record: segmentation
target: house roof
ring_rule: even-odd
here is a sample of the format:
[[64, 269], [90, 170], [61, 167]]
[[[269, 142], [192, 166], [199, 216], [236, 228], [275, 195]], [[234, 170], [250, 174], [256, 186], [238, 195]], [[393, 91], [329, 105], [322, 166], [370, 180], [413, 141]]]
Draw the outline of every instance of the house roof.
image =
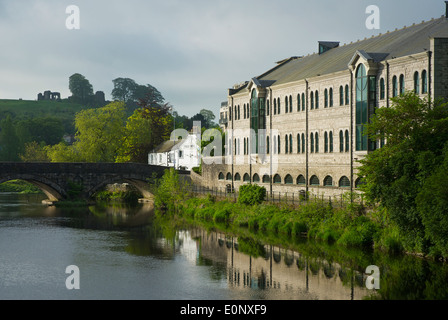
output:
[[174, 147], [182, 143], [183, 141], [184, 140], [175, 141], [169, 140], [167, 141], [166, 141], [157, 146], [151, 153], [163, 153], [171, 151]]
[[[353, 43], [337, 46], [321, 54], [317, 53], [303, 57], [293, 57], [279, 61], [277, 65], [256, 78], [261, 87], [283, 84], [332, 73], [347, 70], [347, 67], [356, 52], [364, 56], [377, 62], [410, 55], [427, 51], [430, 49], [430, 38], [444, 37], [448, 37], [448, 20], [443, 16], [440, 18], [417, 24], [394, 31]], [[234, 94], [244, 88], [240, 88], [229, 93]], [[324, 42], [327, 44], [331, 44], [335, 45], [336, 42]]]

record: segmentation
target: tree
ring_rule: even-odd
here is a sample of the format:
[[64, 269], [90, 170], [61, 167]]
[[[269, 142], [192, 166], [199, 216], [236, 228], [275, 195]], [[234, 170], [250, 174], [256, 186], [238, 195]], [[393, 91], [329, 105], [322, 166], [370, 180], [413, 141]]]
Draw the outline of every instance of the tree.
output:
[[40, 144], [35, 141], [31, 141], [33, 142], [26, 143], [24, 149], [25, 149], [23, 154], [20, 154], [20, 159], [24, 162], [49, 162], [49, 159], [44, 144]]
[[215, 119], [215, 116], [213, 112], [209, 110], [205, 109], [202, 109], [199, 113], [203, 116], [204, 120], [205, 123], [203, 125], [207, 128], [211, 128], [217, 125], [212, 121]]
[[75, 161], [90, 162], [115, 162], [121, 143], [125, 128], [125, 110], [124, 103], [120, 102], [113, 102], [104, 107], [96, 109], [86, 109], [76, 114], [75, 121], [75, 125], [77, 132], [75, 136], [76, 141], [72, 146], [68, 146], [63, 143], [51, 147], [47, 147], [47, 153], [52, 162], [66, 161], [71, 162]]
[[0, 126], [1, 130], [0, 135], [0, 159], [3, 161], [18, 161], [18, 153], [20, 147], [18, 143], [18, 138], [16, 133], [16, 129], [10, 115], [6, 115], [8, 116], [0, 122]]
[[134, 101], [139, 102], [140, 100], [144, 100], [148, 101], [152, 105], [158, 104], [160, 105], [164, 103], [165, 99], [158, 89], [157, 89], [149, 84], [145, 85], [138, 85], [135, 90], [134, 92], [134, 96], [133, 97]]
[[437, 172], [437, 168], [443, 161], [443, 151], [448, 139], [448, 107], [441, 101], [433, 101], [423, 100], [413, 93], [408, 93], [392, 99], [393, 105], [389, 108], [379, 108], [371, 123], [367, 127], [367, 133], [373, 141], [383, 140], [387, 141], [385, 146], [368, 155], [361, 162], [362, 166], [358, 169], [364, 183], [361, 187], [370, 201], [378, 203], [386, 209], [392, 219], [408, 238], [413, 248], [422, 252], [427, 251], [433, 238], [430, 229], [425, 221], [422, 208], [428, 206], [417, 203], [424, 200], [428, 197], [418, 197], [419, 193], [424, 191], [431, 181], [430, 177]]
[[130, 100], [134, 100], [135, 93], [137, 89], [138, 85], [137, 84], [134, 80], [127, 78], [117, 78], [112, 81], [114, 85], [114, 89], [113, 89], [111, 94], [113, 99], [125, 102], [126, 103]]
[[76, 73], [69, 77], [69, 90], [71, 91], [73, 100], [78, 101], [82, 103], [86, 103], [93, 95], [93, 88], [89, 81], [82, 75], [78, 73]]
[[151, 120], [142, 116], [141, 110], [135, 110], [134, 114], [127, 119], [125, 133], [122, 139], [121, 146], [119, 149], [116, 162], [128, 162], [147, 163], [148, 159], [148, 154], [151, 150], [153, 148], [151, 144]]

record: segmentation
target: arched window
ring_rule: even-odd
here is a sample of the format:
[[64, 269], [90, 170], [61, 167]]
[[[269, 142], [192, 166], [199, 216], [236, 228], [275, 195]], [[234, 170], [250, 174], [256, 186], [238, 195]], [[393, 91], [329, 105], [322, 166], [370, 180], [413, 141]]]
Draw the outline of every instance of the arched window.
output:
[[324, 92], [324, 108], [326, 108], [330, 105], [329, 104], [328, 89], [325, 89]]
[[236, 173], [235, 176], [234, 180], [236, 181], [240, 181], [241, 179], [241, 177], [239, 173]]
[[306, 180], [304, 176], [303, 175], [299, 175], [297, 178], [297, 184], [300, 185], [306, 185]]
[[226, 178], [227, 181], [231, 181], [232, 179], [232, 175], [229, 171], [229, 173], [227, 173]]
[[246, 104], [244, 104], [243, 107], [243, 112], [244, 110], [243, 117], [245, 120], [247, 116], [246, 115]]
[[310, 152], [313, 153], [314, 153], [314, 135], [312, 132], [310, 135], [310, 146], [311, 144], [310, 150], [311, 148]]
[[285, 184], [293, 184], [293, 180], [292, 176], [288, 174], [285, 178]]
[[267, 114], [269, 117], [270, 113], [270, 100], [267, 100], [266, 102], [267, 108], [266, 112], [267, 110]]
[[274, 99], [273, 102], [274, 102], [273, 105], [274, 115], [278, 114], [277, 113], [277, 99]]
[[269, 154], [270, 152], [270, 142], [269, 135], [266, 139], [266, 153]]
[[289, 138], [288, 140], [288, 135], [285, 135], [285, 154], [288, 154], [289, 149], [288, 144]]
[[419, 74], [417, 70], [414, 74], [414, 91], [416, 94], [420, 94], [420, 83]]
[[315, 109], [314, 108], [314, 92], [311, 92], [310, 94], [310, 98], [311, 110]]
[[277, 136], [277, 145], [278, 143], [277, 148], [278, 148], [277, 153], [280, 154], [281, 152], [281, 141], [280, 136]]
[[289, 109], [290, 113], [292, 113], [293, 107], [292, 98], [291, 94], [289, 97]]
[[350, 100], [349, 95], [350, 94], [349, 91], [349, 85], [346, 85], [345, 88], [345, 104], [348, 105]]
[[270, 176], [268, 175], [263, 175], [262, 182], [265, 183], [270, 183]]
[[278, 153], [277, 146], [277, 139], [275, 135], [274, 134], [273, 141], [273, 146], [272, 150], [273, 154], [274, 154]]
[[238, 105], [238, 120], [240, 120], [240, 105]]
[[280, 175], [276, 174], [274, 177], [273, 182], [275, 184], [281, 184], [281, 179]]
[[314, 175], [310, 178], [310, 185], [316, 186], [320, 185], [320, 182], [318, 177]]
[[315, 109], [319, 109], [319, 93], [316, 89], [315, 96]]
[[344, 134], [342, 130], [339, 132], [340, 146], [340, 152], [344, 152]]
[[366, 183], [362, 180], [363, 179], [359, 177], [359, 178], [356, 179], [355, 184], [355, 188], [360, 188], [358, 187], [362, 185]]
[[400, 80], [400, 95], [404, 94], [405, 90], [405, 85], [404, 76], [402, 73], [400, 76], [399, 82]]
[[297, 96], [297, 112], [300, 112], [301, 104], [301, 97], [299, 93]]
[[224, 180], [224, 178], [225, 178], [223, 173], [221, 172], [220, 171], [218, 178], [220, 180]]
[[289, 105], [288, 100], [289, 102], [287, 95], [285, 98], [285, 113], [288, 113], [289, 109]]
[[356, 74], [356, 139], [356, 151], [363, 151], [368, 150], [368, 139], [365, 133], [365, 126], [368, 122], [368, 115], [369, 91], [368, 78], [364, 64], [360, 64], [357, 69]]
[[245, 173], [247, 174], [244, 174], [243, 179], [244, 182], [250, 182], [250, 178], [249, 174]]
[[344, 188], [350, 187], [350, 180], [345, 176], [343, 176], [339, 181], [339, 187], [343, 187]]
[[315, 152], [318, 153], [319, 151], [319, 135], [316, 131], [315, 136]]
[[339, 90], [340, 100], [339, 102], [341, 107], [342, 106], [344, 105], [344, 90], [343, 86], [340, 86]]
[[243, 141], [244, 143], [244, 155], [246, 155], [246, 139], [245, 137]]
[[300, 134], [297, 134], [297, 153], [298, 153], [302, 152], [300, 151], [301, 149], [301, 143]]
[[253, 182], [255, 183], [259, 183], [260, 182], [260, 178], [258, 174], [254, 174], [253, 178]]
[[324, 152], [327, 153], [328, 153], [329, 149], [329, 143], [328, 134], [326, 131], [324, 134]]
[[329, 107], [333, 107], [333, 90], [331, 87], [329, 90]]
[[306, 151], [306, 144], [305, 135], [306, 134], [302, 133], [302, 153], [305, 153]]
[[392, 81], [392, 95], [393, 97], [397, 97], [398, 95], [398, 84], [397, 77], [395, 76], [393, 76]]
[[347, 129], [345, 132], [345, 151], [348, 152], [349, 152], [350, 148], [350, 143], [349, 132]]
[[293, 153], [293, 141], [292, 134], [290, 134], [289, 137], [289, 153]]
[[422, 76], [422, 94], [424, 94], [428, 93], [428, 85], [427, 72], [428, 71], [424, 70], [422, 72], [421, 78]]
[[277, 100], [278, 114], [282, 113], [281, 112], [281, 101], [279, 97]]
[[385, 82], [384, 78], [381, 78], [380, 81], [380, 98], [381, 100], [385, 99]]
[[331, 176], [326, 176], [324, 180], [324, 186], [333, 186], [333, 180]]
[[333, 153], [333, 134], [331, 130], [329, 133], [329, 152], [332, 153]]
[[302, 106], [302, 111], [305, 111], [305, 103], [306, 103], [305, 99], [305, 95], [303, 92], [301, 98], [302, 102], [301, 100]]

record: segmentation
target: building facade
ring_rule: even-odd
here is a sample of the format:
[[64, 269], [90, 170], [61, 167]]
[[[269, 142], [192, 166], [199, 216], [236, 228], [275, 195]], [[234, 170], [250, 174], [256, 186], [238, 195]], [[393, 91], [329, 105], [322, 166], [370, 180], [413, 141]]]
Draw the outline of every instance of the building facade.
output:
[[359, 160], [383, 145], [385, 141], [371, 141], [363, 134], [365, 126], [378, 108], [389, 107], [392, 103], [391, 99], [407, 91], [413, 91], [423, 98], [448, 97], [448, 19], [443, 17], [348, 44], [341, 45], [337, 42], [318, 42], [318, 53], [300, 57], [292, 57], [278, 62], [274, 68], [228, 90], [228, 101], [222, 105], [220, 112], [220, 124], [226, 133], [226, 155], [213, 163], [203, 167], [203, 181], [210, 186], [224, 187], [230, 184], [236, 188], [245, 183], [256, 183], [273, 192], [294, 192], [302, 190], [318, 195], [336, 196], [349, 191], [355, 191], [361, 182], [357, 175]]
[[183, 139], [180, 140], [176, 139], [165, 141], [154, 150], [148, 154], [148, 164], [167, 167], [172, 167], [179, 170], [184, 170], [191, 171], [195, 167], [199, 167], [200, 163], [200, 136], [196, 132], [185, 135]]

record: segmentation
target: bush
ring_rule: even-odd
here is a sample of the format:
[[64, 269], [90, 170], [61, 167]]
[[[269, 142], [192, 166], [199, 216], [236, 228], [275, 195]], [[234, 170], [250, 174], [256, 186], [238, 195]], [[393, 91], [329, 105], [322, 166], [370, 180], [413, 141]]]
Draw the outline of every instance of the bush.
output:
[[263, 187], [259, 186], [255, 184], [246, 184], [239, 187], [239, 193], [238, 202], [242, 204], [249, 205], [253, 205], [260, 204], [265, 200], [266, 194], [266, 189]]

